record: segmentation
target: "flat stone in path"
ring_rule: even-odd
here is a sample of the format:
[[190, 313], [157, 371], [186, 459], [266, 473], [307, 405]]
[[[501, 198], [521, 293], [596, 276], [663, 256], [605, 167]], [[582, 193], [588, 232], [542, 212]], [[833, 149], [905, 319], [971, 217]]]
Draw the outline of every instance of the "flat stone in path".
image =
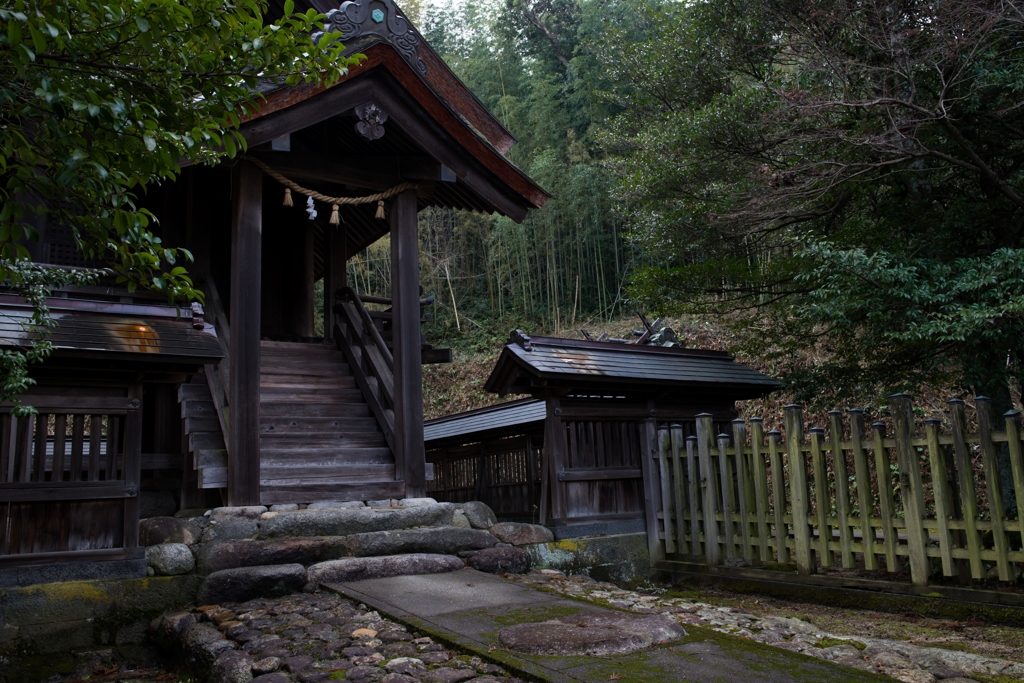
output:
[[610, 613], [562, 617], [538, 623], [531, 622], [503, 628], [498, 635], [502, 645], [515, 651], [527, 654], [563, 656], [582, 655], [597, 656], [629, 653], [655, 645], [666, 643], [684, 637], [687, 633], [677, 622], [667, 615], [633, 615], [621, 613]]
[[[514, 670], [521, 671], [538, 680], [556, 682], [618, 680], [622, 683], [657, 683], [675, 681], [697, 683], [817, 683], [824, 681], [850, 683], [879, 683], [886, 678], [716, 632], [702, 626], [687, 626], [685, 634], [667, 643], [647, 647], [623, 654], [590, 655], [541, 655], [507, 651], [500, 634], [523, 624], [523, 631], [551, 628], [545, 624], [554, 621], [569, 625], [590, 624], [611, 624], [611, 620], [636, 619], [638, 615], [581, 603], [470, 569], [443, 574], [406, 576], [326, 584], [330, 588], [416, 629], [447, 641]], [[669, 633], [652, 628], [651, 644], [665, 639]]]
[[347, 558], [315, 564], [309, 567], [307, 575], [309, 582], [316, 584], [353, 581], [402, 575], [418, 575], [450, 572], [462, 569], [465, 565], [459, 558], [440, 554], [415, 553], [411, 554], [376, 557]]

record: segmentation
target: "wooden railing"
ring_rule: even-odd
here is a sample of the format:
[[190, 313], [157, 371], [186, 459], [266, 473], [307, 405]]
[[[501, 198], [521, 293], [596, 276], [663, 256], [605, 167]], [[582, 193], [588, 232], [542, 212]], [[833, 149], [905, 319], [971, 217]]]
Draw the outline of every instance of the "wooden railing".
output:
[[389, 446], [394, 453], [394, 376], [392, 355], [365, 308], [358, 294], [350, 288], [339, 289], [334, 310], [338, 317], [334, 334], [337, 346], [344, 352], [357, 382], [383, 432]]
[[213, 279], [209, 277], [204, 285], [206, 292], [206, 315], [213, 323], [223, 357], [217, 365], [205, 365], [205, 374], [221, 428], [226, 450], [230, 454], [231, 450], [229, 424], [230, 418], [229, 408], [230, 404], [230, 332], [229, 321]]
[[21, 417], [10, 416], [10, 405], [0, 406], [0, 567], [65, 560], [119, 559], [131, 555], [138, 541], [141, 422], [140, 388], [134, 387], [127, 398], [78, 396], [32, 396], [21, 399], [38, 410], [38, 414]]
[[[652, 545], [668, 558], [708, 565], [794, 563], [799, 573], [813, 573], [821, 566], [899, 572], [906, 557], [914, 584], [925, 585], [937, 571], [946, 577], [969, 574], [973, 579], [984, 579], [993, 567], [1001, 582], [1015, 579], [1014, 564], [1024, 565], [1024, 461], [1022, 455], [1020, 412], [1004, 415], [1005, 431], [992, 431], [991, 401], [982, 397], [976, 400], [978, 432], [968, 434], [965, 402], [949, 401], [947, 434], [941, 430], [942, 420], [930, 419], [916, 425], [910, 396], [898, 395], [890, 398], [891, 421], [865, 425], [863, 411], [830, 411], [828, 428], [814, 427], [805, 438], [801, 407], [789, 405], [785, 411], [785, 433], [764, 430], [760, 419], [734, 420], [731, 434], [714, 434], [711, 415], [698, 415], [695, 434], [685, 438], [681, 425], [659, 425], [650, 485], [646, 513], [658, 521]], [[1004, 475], [1012, 478], [1013, 501], [1003, 501]], [[1009, 460], [1009, 472], [1000, 472], [999, 460]]]

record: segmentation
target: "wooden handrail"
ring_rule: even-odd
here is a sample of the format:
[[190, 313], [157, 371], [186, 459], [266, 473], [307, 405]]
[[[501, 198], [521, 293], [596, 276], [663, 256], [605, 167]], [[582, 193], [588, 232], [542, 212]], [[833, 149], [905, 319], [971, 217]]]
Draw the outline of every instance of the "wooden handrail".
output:
[[364, 307], [362, 298], [356, 291], [349, 287], [344, 287], [339, 290], [343, 298], [352, 303], [363, 322], [365, 328], [364, 332], [369, 335], [383, 358], [387, 364], [388, 368], [393, 372], [393, 357], [391, 351], [387, 346], [368, 312]]
[[230, 331], [228, 319], [219, 296], [216, 286], [211, 276], [205, 283], [206, 295], [206, 308], [213, 323], [223, 357], [217, 365], [209, 364], [205, 365], [205, 374], [216, 410], [226, 449], [230, 455], [231, 449], [229, 424], [230, 388]]
[[355, 378], [381, 428], [389, 447], [394, 451], [394, 393], [393, 362], [388, 350], [357, 296], [353, 298], [346, 295], [347, 300], [335, 304], [334, 311], [339, 316], [334, 331], [335, 342], [345, 354]]
[[[394, 301], [389, 297], [383, 297], [356, 293], [351, 287], [344, 287], [337, 290], [336, 296], [355, 296], [363, 303], [371, 303], [392, 306]], [[435, 296], [431, 295], [430, 296], [420, 299], [419, 304], [420, 308], [434, 304]]]

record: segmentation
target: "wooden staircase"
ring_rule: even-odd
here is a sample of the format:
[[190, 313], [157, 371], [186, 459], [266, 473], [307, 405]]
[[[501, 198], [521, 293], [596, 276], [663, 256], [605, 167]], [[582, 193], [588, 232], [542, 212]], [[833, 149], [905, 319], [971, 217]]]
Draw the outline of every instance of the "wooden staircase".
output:
[[262, 341], [261, 345], [260, 408], [261, 498], [262, 504], [307, 503], [318, 500], [360, 500], [404, 497], [405, 484], [397, 480], [394, 455], [343, 354], [332, 345]]
[[188, 449], [192, 456], [194, 468], [198, 477], [197, 486], [201, 489], [215, 489], [224, 488], [227, 484], [227, 453], [220, 421], [205, 374], [196, 374], [190, 383], [182, 384], [178, 390], [178, 398], [181, 408], [181, 413], [188, 442]]

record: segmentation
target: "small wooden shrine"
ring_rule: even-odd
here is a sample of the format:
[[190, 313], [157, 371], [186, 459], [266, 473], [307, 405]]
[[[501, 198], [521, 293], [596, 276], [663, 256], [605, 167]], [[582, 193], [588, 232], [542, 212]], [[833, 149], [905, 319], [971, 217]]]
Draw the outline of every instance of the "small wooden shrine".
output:
[[686, 436], [694, 433], [697, 414], [710, 411], [720, 432], [736, 416], [735, 401], [763, 397], [780, 386], [779, 382], [739, 363], [725, 352], [528, 336], [517, 331], [504, 347], [484, 388], [499, 395], [527, 394], [532, 397], [431, 420], [425, 427], [428, 460], [436, 475], [427, 490], [434, 498], [459, 502], [476, 499], [488, 502], [503, 519], [533, 519], [554, 526], [644, 519], [644, 455], [656, 453], [655, 433], [658, 425], [682, 424]]
[[[295, 12], [313, 8], [328, 13], [328, 28], [340, 31], [348, 52], [366, 57], [333, 87], [264, 85], [261, 110], [241, 125], [249, 152], [216, 167], [186, 167], [177, 181], [150, 190], [142, 200], [158, 219], [157, 232], [164, 244], [188, 248], [197, 258], [189, 272], [206, 295], [205, 305], [177, 309], [113, 286], [58, 291], [50, 303], [60, 322], [53, 359], [34, 371], [41, 384], [29, 402], [40, 410], [39, 417], [3, 418], [0, 486], [0, 567], [65, 559], [135, 558], [141, 492], [176, 496], [170, 507], [266, 504], [423, 496], [425, 487], [421, 364], [451, 357], [422, 343], [420, 309], [431, 301], [420, 289], [417, 212], [431, 206], [502, 214], [519, 222], [549, 196], [504, 156], [516, 141], [432, 50], [392, 0], [353, 0], [338, 6], [319, 0], [297, 0]], [[391, 297], [372, 299], [378, 310], [367, 310], [368, 299], [345, 285], [347, 259], [385, 235], [391, 235]], [[57, 267], [84, 266], [66, 226], [42, 225], [40, 242], [30, 246], [35, 261]], [[0, 346], [28, 344], [34, 333], [23, 329], [25, 303], [9, 295], [0, 300]], [[322, 304], [323, 335], [314, 335], [314, 309]], [[314, 283], [323, 279], [324, 301], [314, 301]], [[271, 1], [268, 20], [281, 14], [283, 3]]]

